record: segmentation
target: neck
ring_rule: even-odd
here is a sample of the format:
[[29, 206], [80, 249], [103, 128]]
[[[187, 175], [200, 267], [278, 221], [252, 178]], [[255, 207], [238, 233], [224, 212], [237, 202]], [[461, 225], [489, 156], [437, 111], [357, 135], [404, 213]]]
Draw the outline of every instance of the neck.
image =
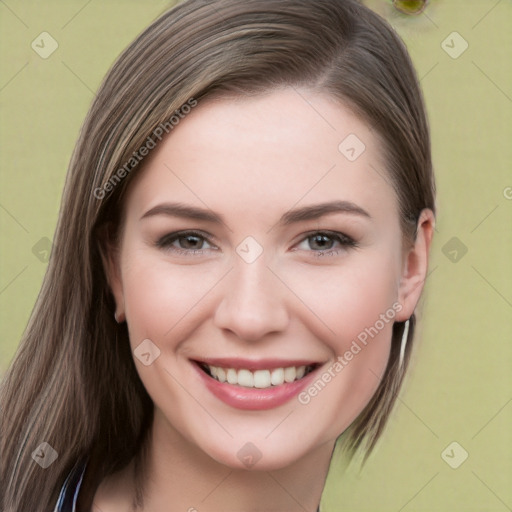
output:
[[216, 461], [182, 436], [173, 428], [156, 411], [149, 440], [147, 455], [142, 472], [142, 480], [144, 497], [142, 511], [147, 512], [163, 512], [186, 511], [191, 512], [236, 511], [253, 512], [265, 510], [278, 510], [290, 512], [317, 512], [335, 442], [324, 444], [299, 459], [283, 467], [270, 470], [244, 469], [228, 467]]

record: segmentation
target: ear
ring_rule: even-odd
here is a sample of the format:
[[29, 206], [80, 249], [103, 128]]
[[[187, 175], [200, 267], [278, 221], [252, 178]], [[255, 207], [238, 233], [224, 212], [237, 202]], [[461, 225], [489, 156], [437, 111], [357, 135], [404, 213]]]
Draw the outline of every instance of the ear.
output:
[[420, 297], [425, 281], [428, 269], [429, 254], [434, 228], [435, 221], [433, 212], [429, 209], [423, 209], [418, 220], [416, 237], [412, 246], [408, 248], [404, 255], [404, 259], [402, 269], [402, 273], [399, 286], [398, 299], [403, 308], [397, 316], [397, 321], [406, 321], [413, 314]]
[[116, 306], [115, 313], [115, 318], [118, 323], [125, 321], [124, 298], [120, 268], [120, 256], [119, 243], [115, 241], [112, 232], [112, 226], [108, 224], [103, 226], [99, 234], [99, 250], [101, 257], [105, 275], [110, 289], [114, 297]]

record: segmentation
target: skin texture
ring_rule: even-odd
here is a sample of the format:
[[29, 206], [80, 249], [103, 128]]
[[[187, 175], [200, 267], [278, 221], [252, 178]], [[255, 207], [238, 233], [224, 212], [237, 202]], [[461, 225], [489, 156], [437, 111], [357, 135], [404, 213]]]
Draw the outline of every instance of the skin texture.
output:
[[[105, 261], [120, 320], [127, 320], [132, 350], [148, 338], [160, 349], [160, 356], [148, 367], [135, 358], [138, 374], [156, 406], [148, 469], [146, 511], [187, 510], [194, 506], [198, 511], [317, 510], [336, 438], [353, 422], [375, 391], [389, 357], [392, 321], [388, 322], [308, 404], [300, 404], [296, 397], [271, 410], [243, 411], [227, 405], [207, 390], [190, 360], [206, 357], [241, 357], [251, 359], [305, 359], [322, 363], [319, 376], [350, 348], [352, 341], [395, 304], [395, 321], [404, 321], [414, 312], [425, 278], [434, 217], [428, 209], [422, 212], [415, 246], [403, 248], [396, 195], [389, 183], [376, 134], [340, 103], [316, 92], [284, 88], [267, 94], [239, 99], [218, 99], [201, 102], [152, 153], [148, 162], [130, 186], [125, 205], [121, 243]], [[130, 467], [102, 483], [95, 497], [95, 506], [103, 512], [129, 509], [133, 487]], [[369, 215], [343, 211], [282, 226], [279, 218], [291, 209], [337, 200], [350, 201]], [[142, 217], [155, 206], [173, 201], [215, 212], [225, 221], [221, 223], [158, 214]], [[351, 133], [365, 143], [365, 151], [352, 162], [337, 147]], [[237, 253], [237, 246], [250, 235], [264, 251], [250, 264]], [[248, 470], [237, 453], [248, 441], [257, 447], [262, 458]], [[322, 230], [342, 233], [355, 241], [355, 246], [341, 244], [333, 238], [322, 239], [324, 246], [309, 237]], [[198, 230], [208, 238], [167, 240], [165, 248], [157, 244], [163, 236], [181, 230]]]

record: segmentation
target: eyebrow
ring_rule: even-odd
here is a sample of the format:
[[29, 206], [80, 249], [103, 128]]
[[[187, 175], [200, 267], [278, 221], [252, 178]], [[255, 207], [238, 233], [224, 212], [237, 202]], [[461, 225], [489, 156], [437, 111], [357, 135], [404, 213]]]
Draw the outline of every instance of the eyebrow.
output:
[[[288, 211], [279, 220], [278, 225], [286, 226], [297, 222], [317, 219], [329, 214], [342, 213], [368, 218], [370, 219], [371, 215], [367, 211], [350, 201], [339, 200], [306, 206]], [[162, 203], [152, 208], [141, 217], [141, 220], [152, 216], [163, 215], [189, 219], [205, 221], [220, 224], [225, 224], [223, 217], [209, 209], [205, 209], [179, 203]]]
[[143, 215], [140, 220], [149, 217], [159, 215], [163, 215], [189, 219], [206, 221], [220, 224], [225, 222], [221, 216], [210, 210], [191, 206], [180, 203], [162, 203], [152, 208]]
[[297, 222], [308, 220], [313, 220], [329, 214], [338, 213], [344, 213], [369, 218], [371, 218], [370, 214], [365, 210], [357, 205], [349, 201], [338, 200], [304, 207], [288, 211], [280, 219], [279, 224], [286, 225]]

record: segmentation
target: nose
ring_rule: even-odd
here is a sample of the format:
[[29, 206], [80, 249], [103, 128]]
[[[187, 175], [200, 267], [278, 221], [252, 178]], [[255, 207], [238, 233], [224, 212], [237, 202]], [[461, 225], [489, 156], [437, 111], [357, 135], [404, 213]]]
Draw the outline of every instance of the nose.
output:
[[265, 259], [261, 257], [253, 263], [247, 263], [241, 259], [235, 262], [235, 267], [223, 284], [222, 297], [216, 309], [214, 316], [214, 324], [219, 328], [231, 332], [240, 339], [250, 342], [258, 341], [268, 335], [283, 332], [289, 324], [289, 314], [286, 302], [286, 291], [272, 271], [268, 268]]

